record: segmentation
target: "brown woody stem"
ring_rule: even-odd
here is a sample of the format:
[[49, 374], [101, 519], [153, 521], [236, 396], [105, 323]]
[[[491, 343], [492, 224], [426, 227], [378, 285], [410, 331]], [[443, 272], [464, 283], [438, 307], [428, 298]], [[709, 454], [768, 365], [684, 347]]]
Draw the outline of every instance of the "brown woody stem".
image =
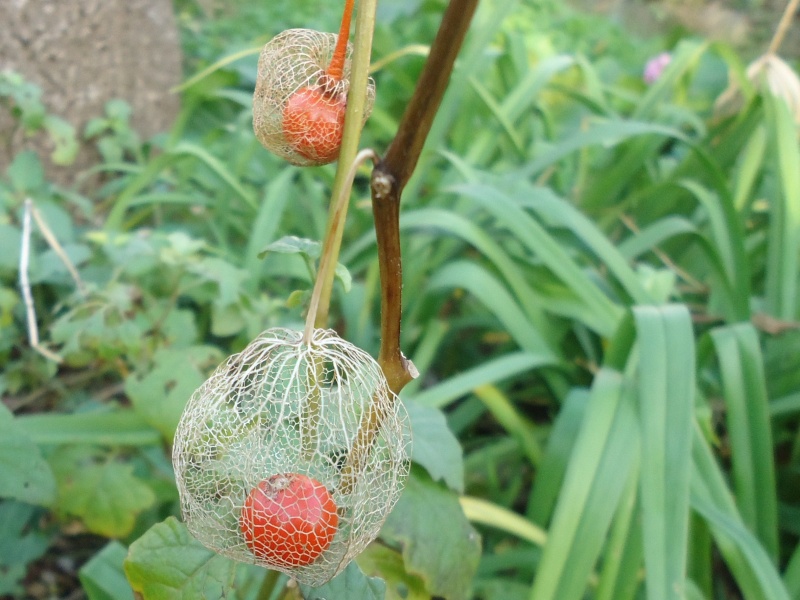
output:
[[391, 389], [397, 393], [416, 376], [416, 370], [400, 351], [401, 296], [402, 278], [399, 225], [399, 208], [402, 191], [413, 173], [446, 89], [456, 59], [479, 0], [451, 0], [443, 16], [441, 24], [414, 92], [399, 125], [397, 133], [384, 158], [372, 172], [372, 202], [377, 238], [381, 283], [381, 344], [379, 360]]
[[[476, 8], [478, 0], [451, 0], [443, 16], [441, 24], [414, 92], [399, 125], [397, 133], [384, 158], [373, 170], [371, 183], [373, 211], [376, 231], [381, 285], [381, 343], [378, 360], [391, 390], [398, 394], [406, 384], [418, 375], [413, 364], [403, 356], [400, 347], [402, 273], [399, 222], [399, 209], [402, 190], [413, 173], [450, 78], [455, 61]], [[339, 490], [345, 494], [351, 493], [361, 473], [384, 418], [385, 403], [373, 402], [364, 415], [352, 448], [343, 469]]]

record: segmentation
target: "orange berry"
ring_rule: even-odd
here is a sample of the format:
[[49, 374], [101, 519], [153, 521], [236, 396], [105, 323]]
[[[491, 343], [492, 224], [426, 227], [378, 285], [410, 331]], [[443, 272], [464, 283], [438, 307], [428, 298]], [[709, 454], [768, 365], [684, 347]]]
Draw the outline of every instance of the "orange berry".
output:
[[239, 526], [248, 547], [255, 556], [279, 568], [292, 568], [311, 564], [330, 546], [336, 533], [339, 519], [334, 499], [322, 483], [305, 475], [292, 473], [272, 476], [262, 481], [249, 493], [241, 512]]
[[290, 97], [283, 111], [282, 128], [285, 141], [301, 156], [317, 164], [325, 164], [333, 161], [338, 157], [342, 140], [347, 97], [342, 93], [328, 93], [321, 87], [302, 87]]

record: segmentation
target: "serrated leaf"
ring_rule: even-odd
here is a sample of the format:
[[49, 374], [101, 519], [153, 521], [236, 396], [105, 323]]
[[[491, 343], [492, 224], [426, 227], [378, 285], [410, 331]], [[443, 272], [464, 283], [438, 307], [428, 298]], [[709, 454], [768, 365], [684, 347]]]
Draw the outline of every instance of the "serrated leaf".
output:
[[419, 469], [413, 469], [399, 502], [388, 518], [381, 533], [381, 537], [388, 542], [400, 545], [407, 571], [420, 576], [425, 582], [427, 590], [433, 595], [441, 596], [449, 600], [464, 600], [469, 597], [472, 579], [476, 572], [481, 552], [480, 537], [466, 519], [456, 494], [433, 481], [428, 475]]
[[116, 541], [111, 541], [101, 551], [93, 556], [79, 571], [79, 578], [89, 600], [133, 600], [133, 593], [123, 571], [123, 563], [127, 555], [127, 547]]
[[170, 516], [164, 521], [151, 527], [145, 534], [131, 545], [124, 563], [124, 571], [133, 590], [144, 600], [215, 600], [229, 597], [228, 590], [236, 573], [236, 566], [234, 562], [217, 554], [203, 546], [191, 536], [184, 524]]
[[42, 456], [37, 446], [17, 424], [13, 415], [6, 406], [0, 403], [0, 498], [11, 498], [29, 503], [48, 506], [52, 504], [56, 495], [56, 485], [51, 469]]
[[399, 552], [380, 544], [375, 543], [368, 546], [366, 550], [359, 555], [356, 560], [359, 566], [365, 574], [379, 577], [386, 582], [386, 600], [429, 600], [430, 596], [426, 591], [424, 581], [419, 577], [406, 571], [402, 556]]
[[439, 409], [421, 405], [411, 400], [403, 400], [410, 419], [414, 442], [412, 453], [412, 460], [425, 468], [434, 480], [442, 480], [453, 490], [460, 493], [464, 491], [464, 469], [462, 449], [457, 439], [448, 426], [444, 415]]
[[303, 585], [299, 586], [305, 600], [331, 600], [336, 599], [359, 600], [384, 600], [386, 593], [386, 583], [378, 578], [367, 578], [355, 562], [351, 562], [343, 571], [327, 584], [317, 588], [313, 588]]
[[153, 360], [155, 368], [144, 376], [132, 374], [125, 381], [124, 388], [136, 411], [151, 425], [162, 433], [168, 440], [172, 439], [183, 410], [190, 396], [205, 380], [204, 367], [220, 359], [218, 351], [210, 346], [192, 346], [187, 348], [173, 349], [169, 348], [157, 351]]
[[93, 451], [88, 451], [80, 447], [60, 452], [50, 459], [58, 481], [58, 510], [80, 518], [91, 532], [110, 537], [124, 537], [132, 532], [137, 514], [153, 505], [156, 499], [154, 492], [141, 480], [134, 475], [132, 465], [100, 457]]
[[[322, 244], [320, 242], [304, 238], [300, 238], [295, 236], [285, 236], [267, 245], [258, 255], [259, 258], [264, 258], [268, 253], [273, 252], [284, 254], [300, 254], [309, 259], [316, 260], [320, 257]], [[335, 271], [336, 276], [342, 283], [345, 292], [349, 292], [352, 285], [352, 277], [348, 269], [340, 263], [337, 263]]]

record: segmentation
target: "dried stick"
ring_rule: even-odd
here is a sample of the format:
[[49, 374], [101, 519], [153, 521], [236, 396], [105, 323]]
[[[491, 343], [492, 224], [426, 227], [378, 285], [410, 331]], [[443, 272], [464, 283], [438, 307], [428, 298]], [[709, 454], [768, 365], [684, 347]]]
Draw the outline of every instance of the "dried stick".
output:
[[29, 198], [25, 200], [24, 207], [22, 235], [19, 268], [20, 285], [26, 310], [26, 314], [29, 342], [32, 347], [46, 358], [57, 363], [64, 362], [61, 357], [40, 344], [36, 314], [31, 291], [28, 272], [29, 266], [31, 227], [32, 202]]

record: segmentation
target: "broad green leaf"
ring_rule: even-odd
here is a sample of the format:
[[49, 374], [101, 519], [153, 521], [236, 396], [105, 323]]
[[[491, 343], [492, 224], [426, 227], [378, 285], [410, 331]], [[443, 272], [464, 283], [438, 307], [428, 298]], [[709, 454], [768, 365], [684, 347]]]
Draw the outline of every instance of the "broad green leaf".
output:
[[193, 538], [183, 524], [173, 517], [169, 517], [164, 521], [155, 525], [131, 545], [124, 563], [125, 574], [135, 593], [145, 600], [220, 600], [230, 597], [229, 591], [236, 572], [236, 563], [206, 548]]
[[51, 505], [56, 498], [56, 484], [51, 469], [42, 456], [38, 448], [5, 405], [0, 402], [0, 498], [10, 498], [38, 505]]
[[299, 586], [305, 600], [323, 600], [343, 598], [358, 600], [383, 600], [386, 596], [386, 583], [378, 577], [366, 577], [356, 562], [351, 562], [343, 571], [332, 580], [322, 586], [314, 588], [304, 585]]
[[425, 468], [434, 480], [443, 480], [450, 488], [459, 493], [463, 493], [464, 487], [464, 469], [462, 448], [457, 439], [449, 428], [444, 414], [437, 408], [422, 405], [412, 400], [405, 400], [404, 404], [409, 416], [414, 442], [412, 452], [412, 460]]
[[633, 311], [638, 335], [638, 407], [641, 435], [642, 465], [640, 487], [647, 597], [655, 600], [680, 599], [686, 577], [686, 552], [688, 540], [690, 464], [695, 381], [694, 339], [689, 311], [682, 305], [669, 305], [662, 307], [635, 307]]
[[100, 455], [94, 450], [76, 447], [65, 450], [59, 450], [50, 460], [58, 482], [58, 502], [57, 507], [59, 511], [80, 518], [91, 532], [114, 538], [127, 536], [133, 529], [137, 515], [154, 504], [156, 500], [155, 494], [147, 484], [133, 474], [133, 466]]
[[470, 526], [455, 494], [432, 481], [428, 475], [418, 469], [413, 469], [400, 500], [388, 518], [381, 532], [381, 537], [389, 543], [401, 546], [406, 568], [409, 572], [420, 576], [431, 594], [445, 597], [449, 600], [466, 600], [469, 596], [471, 582], [477, 568], [480, 555], [480, 541], [477, 532]]
[[124, 574], [123, 563], [127, 555], [128, 549], [118, 541], [111, 541], [101, 551], [96, 554], [85, 564], [81, 568], [79, 572], [79, 578], [89, 600], [133, 600], [134, 596], [131, 587]]
[[160, 431], [166, 439], [172, 440], [183, 410], [191, 395], [206, 379], [205, 373], [208, 366], [220, 360], [218, 350], [209, 346], [194, 346], [187, 348], [162, 348], [157, 351], [153, 359], [154, 369], [143, 376], [132, 374], [125, 379], [125, 391], [137, 412], [153, 427]]
[[772, 437], [763, 360], [757, 334], [750, 322], [714, 329], [711, 334], [720, 367], [732, 458], [734, 488], [738, 506], [744, 521], [757, 536], [775, 561], [778, 557], [778, 513]]
[[37, 154], [33, 151], [22, 151], [16, 155], [7, 169], [7, 173], [12, 185], [17, 191], [29, 193], [34, 191], [44, 183], [44, 171]]
[[404, 564], [402, 555], [396, 551], [380, 544], [375, 543], [370, 545], [355, 560], [365, 575], [382, 578], [386, 585], [386, 600], [429, 600], [431, 595], [426, 592], [424, 581], [418, 576], [407, 572]]
[[[294, 236], [285, 236], [265, 246], [258, 255], [261, 259], [271, 252], [285, 254], [299, 254], [307, 260], [316, 260], [320, 258], [322, 245], [320, 242]], [[349, 292], [352, 285], [352, 277], [348, 269], [340, 263], [337, 263], [335, 271], [336, 276], [341, 282], [346, 293]]]
[[19, 228], [10, 224], [4, 223], [0, 223], [0, 272], [4, 271], [17, 271], [19, 264], [22, 234]]
[[34, 525], [40, 517], [40, 510], [31, 505], [9, 500], [0, 502], [0, 570], [0, 598], [7, 594], [16, 597], [22, 598], [22, 590], [19, 584], [25, 577], [29, 563], [37, 559], [46, 552], [51, 540]]

